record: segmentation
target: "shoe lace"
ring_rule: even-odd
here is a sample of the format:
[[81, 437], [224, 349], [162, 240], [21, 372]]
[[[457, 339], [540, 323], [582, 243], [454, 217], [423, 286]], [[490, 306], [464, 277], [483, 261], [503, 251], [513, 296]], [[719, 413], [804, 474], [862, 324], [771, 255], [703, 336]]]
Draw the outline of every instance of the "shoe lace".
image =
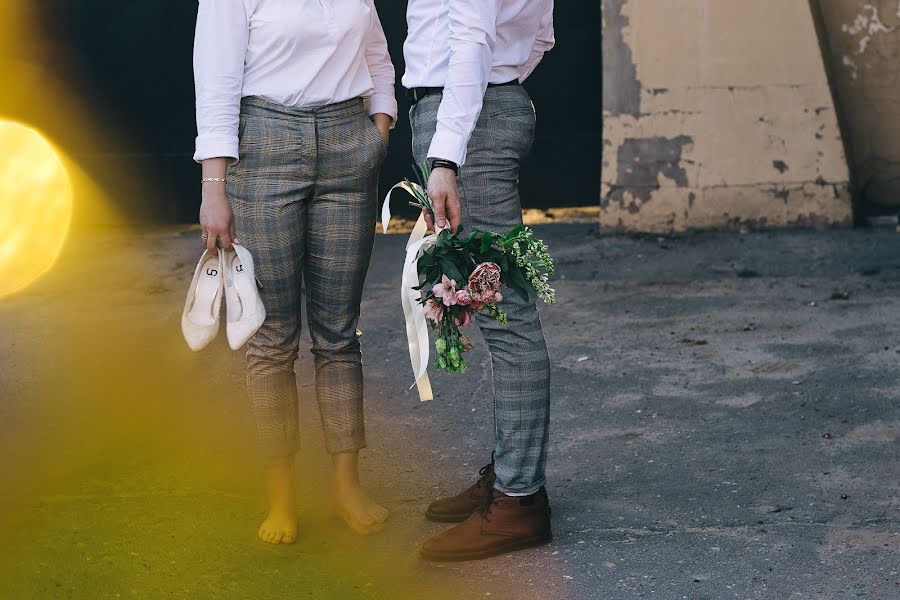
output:
[[491, 488], [493, 482], [491, 481], [494, 477], [494, 452], [492, 452], [490, 463], [482, 467], [479, 471], [479, 478], [477, 482], [476, 487], [480, 488], [484, 487]]
[[494, 478], [494, 453], [492, 452], [491, 462], [480, 469], [479, 472], [480, 478], [478, 482], [478, 487], [484, 487], [485, 493], [481, 505], [478, 510], [484, 520], [490, 523], [490, 511], [495, 502], [493, 491], [492, 479]]
[[492, 488], [488, 488], [485, 494], [481, 505], [478, 510], [484, 520], [489, 523], [491, 522], [490, 515], [492, 506], [496, 503], [496, 499], [494, 497], [494, 491]]

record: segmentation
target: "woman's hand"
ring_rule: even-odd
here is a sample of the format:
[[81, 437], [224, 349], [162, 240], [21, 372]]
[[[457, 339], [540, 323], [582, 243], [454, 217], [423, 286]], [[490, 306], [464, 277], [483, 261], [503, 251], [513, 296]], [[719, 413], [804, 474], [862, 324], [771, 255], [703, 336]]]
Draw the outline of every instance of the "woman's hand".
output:
[[382, 113], [377, 113], [371, 116], [371, 119], [381, 134], [384, 141], [385, 145], [389, 144], [391, 126], [392, 124], [392, 119], [389, 115]]
[[224, 158], [215, 158], [202, 161], [202, 176], [204, 180], [213, 179], [202, 183], [202, 199], [199, 217], [202, 230], [202, 237], [204, 245], [212, 252], [217, 248], [217, 240], [223, 249], [232, 250], [232, 243], [238, 243], [235, 238], [234, 217], [226, 193], [225, 181], [228, 159]]
[[230, 251], [235, 240], [233, 212], [228, 201], [225, 191], [225, 184], [221, 182], [208, 182], [203, 184], [203, 197], [200, 210], [200, 222], [203, 233], [203, 242], [210, 251], [215, 251], [217, 238], [222, 247]]

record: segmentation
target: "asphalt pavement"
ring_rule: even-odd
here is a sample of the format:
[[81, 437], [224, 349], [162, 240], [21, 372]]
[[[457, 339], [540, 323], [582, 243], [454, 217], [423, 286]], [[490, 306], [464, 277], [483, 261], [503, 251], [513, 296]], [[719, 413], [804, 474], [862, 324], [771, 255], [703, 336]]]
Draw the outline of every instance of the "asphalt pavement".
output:
[[298, 459], [300, 538], [294, 546], [269, 547], [254, 538], [264, 510], [244, 390], [243, 359], [221, 340], [193, 355], [179, 337], [181, 304], [200, 249], [197, 230], [145, 229], [74, 234], [56, 267], [27, 290], [0, 303], [0, 598], [212, 598], [625, 600], [632, 599], [900, 599], [900, 234], [890, 231], [800, 231], [692, 234], [670, 237], [603, 236], [589, 224], [537, 226], [557, 259], [557, 304], [540, 308], [552, 362], [553, 411], [548, 476], [555, 540], [545, 547], [485, 561], [440, 565], [418, 560], [416, 546], [445, 526], [426, 522], [421, 513], [431, 498], [467, 486], [490, 456], [493, 427], [489, 357], [478, 334], [466, 375], [432, 375], [436, 399], [421, 404], [413, 391], [398, 293], [405, 236], [378, 236], [362, 309], [368, 440], [362, 459], [364, 482], [393, 513], [383, 534], [359, 539], [330, 514], [327, 495], [328, 465], [316, 410], [307, 335], [298, 362], [303, 448]]

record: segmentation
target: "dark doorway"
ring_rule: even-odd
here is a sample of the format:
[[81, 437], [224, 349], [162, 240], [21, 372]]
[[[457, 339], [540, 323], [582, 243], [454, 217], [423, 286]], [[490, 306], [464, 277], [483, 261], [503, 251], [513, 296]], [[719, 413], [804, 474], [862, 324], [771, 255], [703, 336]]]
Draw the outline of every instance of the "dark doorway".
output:
[[[104, 138], [104, 147], [86, 147], [82, 140], [59, 140], [62, 145], [129, 211], [129, 197], [153, 202], [159, 219], [165, 222], [195, 222], [199, 203], [198, 169], [191, 159], [195, 134], [191, 56], [197, 4], [191, 1], [161, 2], [154, 0], [38, 0], [38, 8], [47, 46], [39, 53], [48, 68], [108, 130], [115, 131], [114, 143]], [[598, 204], [601, 156], [601, 25], [600, 2], [557, 2], [555, 14], [557, 45], [526, 84], [538, 110], [538, 128], [534, 152], [522, 172], [523, 203], [527, 207], [580, 206]], [[406, 34], [404, 0], [376, 1], [397, 69], [400, 116], [382, 176], [383, 189], [411, 173], [409, 124], [406, 118], [408, 107], [398, 83], [403, 72], [402, 44]], [[140, 189], [108, 175], [125, 166], [141, 176]]]

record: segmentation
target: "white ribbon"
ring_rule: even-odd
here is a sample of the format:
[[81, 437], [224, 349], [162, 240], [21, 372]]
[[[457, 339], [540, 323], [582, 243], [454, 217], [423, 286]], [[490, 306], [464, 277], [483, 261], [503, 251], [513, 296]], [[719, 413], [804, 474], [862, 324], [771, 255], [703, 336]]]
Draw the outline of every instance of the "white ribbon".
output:
[[[420, 401], [433, 400], [431, 384], [427, 373], [430, 345], [427, 325], [422, 306], [419, 302], [421, 298], [421, 291], [412, 289], [420, 284], [417, 268], [417, 261], [420, 253], [436, 243], [437, 234], [427, 235], [427, 227], [423, 215], [420, 215], [408, 240], [401, 282], [401, 302], [404, 313], [410, 358], [415, 380], [410, 389], [417, 385]], [[383, 204], [382, 213], [382, 229], [386, 234], [391, 218], [390, 203], [391, 193], [398, 188], [414, 195], [414, 190], [421, 191], [421, 187], [414, 183], [401, 182], [392, 187], [388, 192]]]

